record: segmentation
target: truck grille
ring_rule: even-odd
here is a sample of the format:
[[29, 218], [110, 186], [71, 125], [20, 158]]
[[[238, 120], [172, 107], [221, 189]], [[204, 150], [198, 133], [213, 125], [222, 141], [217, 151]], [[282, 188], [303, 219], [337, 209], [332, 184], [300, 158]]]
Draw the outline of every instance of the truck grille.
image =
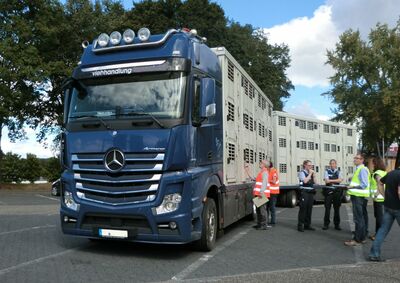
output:
[[162, 170], [165, 153], [125, 153], [125, 165], [119, 172], [113, 173], [106, 170], [104, 163], [104, 153], [94, 153], [92, 154], [76, 154], [72, 155], [72, 165], [77, 191], [83, 194], [77, 195], [86, 200], [113, 205], [120, 205], [151, 201], [155, 199], [162, 174]]

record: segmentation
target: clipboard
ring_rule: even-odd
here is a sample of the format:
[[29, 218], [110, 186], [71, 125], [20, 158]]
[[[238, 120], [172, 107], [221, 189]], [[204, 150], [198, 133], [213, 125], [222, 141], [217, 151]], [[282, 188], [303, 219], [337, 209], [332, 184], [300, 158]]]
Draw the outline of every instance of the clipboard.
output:
[[254, 205], [258, 208], [259, 207], [267, 203], [270, 200], [264, 195], [266, 194], [262, 193], [262, 197], [261, 198], [257, 197], [254, 197], [253, 200]]

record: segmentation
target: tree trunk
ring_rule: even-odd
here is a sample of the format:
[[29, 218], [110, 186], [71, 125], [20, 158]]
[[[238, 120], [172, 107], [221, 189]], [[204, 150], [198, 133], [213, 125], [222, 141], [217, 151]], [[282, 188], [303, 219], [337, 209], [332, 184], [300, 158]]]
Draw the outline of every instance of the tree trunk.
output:
[[0, 162], [1, 164], [1, 160], [3, 156], [4, 155], [2, 150], [1, 148], [2, 132], [3, 124], [0, 120]]
[[400, 165], [400, 152], [399, 145], [400, 147], [400, 142], [398, 143], [397, 152], [395, 165], [395, 169], [399, 167]]

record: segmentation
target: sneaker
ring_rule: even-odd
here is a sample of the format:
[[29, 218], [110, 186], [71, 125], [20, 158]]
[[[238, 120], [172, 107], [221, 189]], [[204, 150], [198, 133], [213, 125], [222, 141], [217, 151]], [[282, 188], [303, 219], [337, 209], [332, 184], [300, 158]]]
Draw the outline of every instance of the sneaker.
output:
[[328, 230], [329, 227], [326, 225], [325, 224], [322, 228], [322, 230]]
[[267, 230], [267, 227], [265, 226], [261, 226], [257, 228], [255, 229], [257, 230]]
[[369, 261], [374, 262], [383, 262], [386, 261], [379, 256], [377, 257], [371, 256], [369, 256], [368, 259]]
[[316, 229], [311, 226], [307, 226], [309, 227], [304, 227], [305, 230], [316, 231], [314, 230]]
[[347, 240], [349, 241], [345, 241], [344, 244], [344, 245], [349, 246], [357, 246], [361, 244], [361, 243], [354, 240]]
[[304, 232], [304, 227], [301, 225], [299, 225], [297, 229], [299, 232]]
[[272, 226], [268, 224], [267, 223], [266, 228], [272, 228]]
[[339, 225], [335, 225], [335, 230], [341, 231], [342, 229]]

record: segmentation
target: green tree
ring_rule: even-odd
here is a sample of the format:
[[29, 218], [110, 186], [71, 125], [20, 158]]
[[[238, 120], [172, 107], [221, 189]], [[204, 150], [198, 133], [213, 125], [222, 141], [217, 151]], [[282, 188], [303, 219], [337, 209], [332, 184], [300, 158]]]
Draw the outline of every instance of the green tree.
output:
[[9, 152], [4, 155], [3, 156], [2, 161], [0, 164], [0, 183], [9, 183], [14, 182], [19, 183], [22, 181], [23, 177], [23, 166], [21, 158], [19, 155]]
[[61, 174], [61, 167], [59, 158], [53, 157], [52, 157], [42, 161], [42, 175], [47, 181], [52, 182], [60, 178]]
[[358, 31], [349, 30], [342, 34], [334, 50], [328, 51], [328, 63], [334, 68], [335, 73], [330, 79], [333, 88], [326, 94], [338, 105], [336, 111], [336, 119], [350, 123], [356, 123], [361, 131], [363, 150], [369, 152], [377, 152], [377, 143], [381, 143], [382, 139], [389, 143], [399, 140], [400, 134], [400, 85], [400, 21], [393, 29], [384, 24], [379, 24], [370, 32], [367, 40], [363, 40]]
[[22, 178], [25, 180], [30, 181], [28, 182], [33, 183], [36, 181], [41, 177], [42, 169], [41, 164], [39, 160], [36, 155], [28, 153], [26, 159], [22, 159], [22, 163], [23, 171]]

